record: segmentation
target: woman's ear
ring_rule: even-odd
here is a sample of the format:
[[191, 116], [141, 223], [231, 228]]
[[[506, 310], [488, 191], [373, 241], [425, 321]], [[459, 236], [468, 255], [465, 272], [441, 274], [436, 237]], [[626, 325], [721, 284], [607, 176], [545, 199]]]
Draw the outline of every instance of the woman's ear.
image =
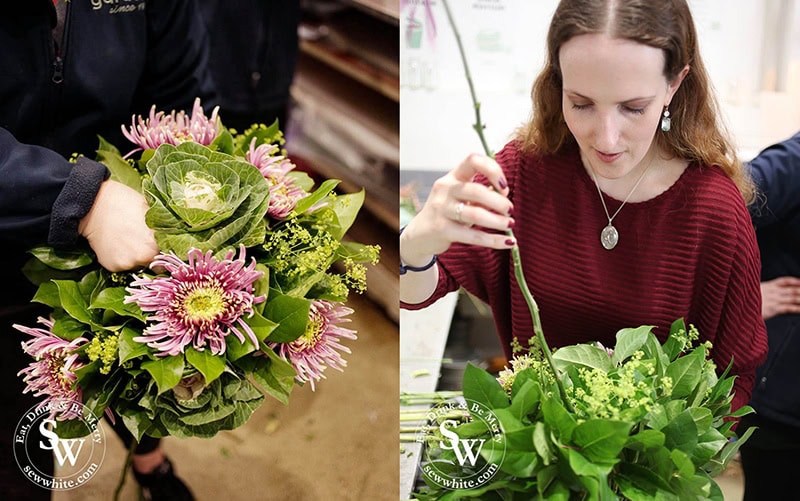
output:
[[686, 76], [690, 70], [690, 66], [686, 65], [671, 82], [668, 83], [668, 88], [666, 97], [666, 101], [664, 105], [668, 107], [674, 95], [677, 91]]

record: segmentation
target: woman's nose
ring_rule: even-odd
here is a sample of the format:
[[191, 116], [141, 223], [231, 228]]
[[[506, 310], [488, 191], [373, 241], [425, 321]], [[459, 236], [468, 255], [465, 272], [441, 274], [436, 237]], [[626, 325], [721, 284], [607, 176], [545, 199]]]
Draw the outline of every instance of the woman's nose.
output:
[[600, 114], [595, 129], [595, 147], [599, 150], [606, 153], [614, 153], [620, 136], [619, 125], [613, 115], [609, 114]]

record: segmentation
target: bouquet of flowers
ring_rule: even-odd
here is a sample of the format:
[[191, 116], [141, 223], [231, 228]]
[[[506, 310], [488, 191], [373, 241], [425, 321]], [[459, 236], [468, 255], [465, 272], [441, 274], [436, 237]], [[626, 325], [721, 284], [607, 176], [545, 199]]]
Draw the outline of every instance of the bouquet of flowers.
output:
[[[97, 264], [90, 250], [59, 251], [48, 247], [34, 248], [25, 272], [40, 286], [33, 300], [51, 307], [53, 313], [38, 326], [14, 326], [32, 337], [22, 347], [34, 360], [22, 373], [28, 390], [44, 398], [59, 421], [58, 432], [62, 437], [86, 434], [73, 403], [80, 403], [98, 417], [104, 412], [120, 418], [137, 439], [146, 436], [208, 437], [243, 424], [268, 396], [287, 404], [294, 384], [319, 382], [327, 368], [342, 370], [346, 365], [341, 353], [351, 353], [342, 341], [357, 339], [354, 331], [343, 326], [352, 310], [344, 305], [350, 291], [365, 291], [366, 263], [377, 263], [379, 248], [343, 240], [362, 204], [365, 193], [336, 194], [337, 180], [326, 180], [317, 186], [307, 174], [296, 170], [281, 148], [284, 141], [278, 126], [255, 125], [241, 133], [223, 127], [216, 108], [209, 119], [196, 99], [192, 114], [156, 112], [154, 106], [148, 118], [136, 117], [122, 133], [138, 147], [124, 158], [119, 150], [101, 138], [97, 159], [109, 167], [113, 178], [143, 192], [150, 206], [146, 216], [161, 251], [149, 268], [137, 273], [110, 273]], [[141, 151], [137, 161], [126, 157]]]
[[[731, 414], [733, 377], [717, 376], [715, 364], [708, 358], [709, 343], [692, 346], [699, 333], [679, 320], [673, 324], [668, 340], [662, 345], [647, 326], [619, 330], [614, 350], [588, 343], [563, 347], [552, 352], [555, 373], [540, 348], [516, 355], [498, 378], [470, 364], [463, 379], [463, 398], [487, 410], [498, 420], [502, 433], [488, 429], [487, 420], [471, 420], [468, 412], [452, 431], [464, 440], [483, 441], [482, 458], [470, 467], [479, 472], [488, 462], [499, 467], [492, 479], [476, 489], [447, 489], [425, 477], [428, 487], [418, 494], [417, 499], [619, 499], [724, 499], [721, 490], [711, 477], [719, 474], [753, 430], [748, 430], [739, 441], [733, 441], [733, 419], [753, 411], [746, 406]], [[428, 435], [428, 459], [432, 464], [455, 465], [458, 459], [456, 450], [435, 446], [443, 439], [435, 433]], [[440, 422], [430, 428], [437, 431]]]

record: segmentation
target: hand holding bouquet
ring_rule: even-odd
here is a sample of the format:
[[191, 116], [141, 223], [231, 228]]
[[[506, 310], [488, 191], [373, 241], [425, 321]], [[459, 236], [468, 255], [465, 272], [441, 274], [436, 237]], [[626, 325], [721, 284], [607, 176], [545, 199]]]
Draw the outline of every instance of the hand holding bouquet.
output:
[[[22, 373], [30, 391], [53, 407], [60, 436], [84, 434], [72, 404], [79, 403], [95, 414], [118, 415], [137, 440], [144, 436], [206, 437], [243, 425], [267, 395], [287, 404], [294, 384], [310, 383], [312, 390], [328, 368], [341, 370], [347, 365], [341, 354], [351, 352], [342, 342], [356, 338], [355, 332], [343, 326], [352, 310], [344, 305], [350, 291], [364, 292], [367, 262], [377, 263], [379, 248], [343, 240], [363, 204], [364, 192], [340, 195], [334, 191], [339, 181], [327, 179], [316, 187], [308, 174], [297, 171], [281, 149], [284, 140], [278, 126], [256, 125], [241, 133], [224, 128], [216, 110], [207, 118], [197, 100], [191, 118], [183, 113], [166, 114], [152, 109], [149, 118], [138, 117], [122, 132], [138, 147], [123, 158], [118, 149], [101, 139], [97, 158], [111, 170], [112, 178], [144, 193], [149, 205], [145, 221], [154, 231], [161, 253], [148, 268], [137, 273], [112, 273], [100, 267], [90, 250], [59, 251], [48, 247], [36, 248], [25, 272], [40, 286], [33, 300], [53, 308], [49, 319], [40, 319], [41, 327], [15, 326], [32, 337], [22, 347], [34, 360]], [[126, 159], [141, 150], [138, 160]]]

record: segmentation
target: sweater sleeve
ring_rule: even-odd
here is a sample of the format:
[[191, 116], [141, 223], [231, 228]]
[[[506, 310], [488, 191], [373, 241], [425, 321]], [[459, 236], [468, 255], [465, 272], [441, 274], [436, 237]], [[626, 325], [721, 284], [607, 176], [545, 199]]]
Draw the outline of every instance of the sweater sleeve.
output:
[[731, 238], [734, 247], [730, 275], [711, 354], [718, 367], [718, 371], [723, 371], [732, 360], [731, 374], [736, 375], [732, 409], [738, 409], [749, 402], [755, 380], [756, 369], [763, 363], [766, 358], [768, 347], [765, 325], [761, 315], [760, 274], [760, 257], [754, 231], [743, 207], [737, 217], [738, 238]]
[[101, 183], [108, 175], [107, 169], [99, 163], [85, 159], [77, 164], [72, 164], [55, 152], [42, 147], [19, 143], [7, 130], [0, 128], [0, 175], [4, 181], [0, 185], [0, 238], [6, 242], [12, 242], [23, 250], [51, 239], [53, 244], [74, 243], [77, 239], [77, 227], [79, 221], [90, 209]]

